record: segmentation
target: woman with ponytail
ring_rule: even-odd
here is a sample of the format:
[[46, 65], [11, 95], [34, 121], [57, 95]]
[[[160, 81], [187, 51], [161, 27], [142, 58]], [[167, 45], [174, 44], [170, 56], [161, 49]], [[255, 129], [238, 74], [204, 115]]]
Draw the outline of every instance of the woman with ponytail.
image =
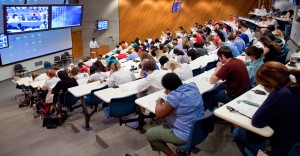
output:
[[110, 75], [108, 80], [107, 81], [108, 87], [111, 87], [118, 86], [125, 83], [130, 82], [136, 79], [134, 75], [130, 70], [122, 68], [120, 63], [112, 63], [111, 66]]
[[260, 149], [270, 156], [276, 155], [287, 155], [293, 145], [300, 142], [300, 103], [300, 70], [293, 69], [289, 69], [281, 63], [271, 61], [263, 64], [256, 74], [256, 82], [262, 86], [269, 94], [267, 98], [254, 114], [251, 122], [254, 127], [262, 128], [268, 126], [269, 126], [274, 130], [274, 134], [269, 138], [262, 138], [244, 129], [236, 128], [233, 133], [234, 138], [241, 151], [245, 155], [244, 151], [245, 147], [255, 155]]

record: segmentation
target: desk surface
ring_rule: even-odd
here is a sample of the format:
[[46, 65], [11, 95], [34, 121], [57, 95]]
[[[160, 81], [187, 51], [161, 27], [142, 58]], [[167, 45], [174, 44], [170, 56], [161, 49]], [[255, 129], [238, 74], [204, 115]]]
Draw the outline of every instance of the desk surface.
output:
[[95, 81], [97, 82], [94, 82], [86, 84], [81, 85], [74, 87], [68, 89], [68, 91], [76, 97], [79, 97], [84, 96], [90, 94], [92, 90], [104, 87], [107, 85], [104, 83], [100, 83], [99, 81]]
[[248, 118], [238, 113], [232, 112], [231, 112], [225, 107], [228, 106], [235, 107], [235, 105], [242, 105], [237, 103], [238, 100], [249, 100], [250, 99], [256, 103], [261, 104], [267, 97], [267, 95], [260, 95], [256, 94], [251, 90], [260, 89], [258, 90], [263, 90], [262, 87], [258, 86], [240, 96], [230, 102], [215, 110], [214, 114], [219, 117], [236, 125], [251, 131], [255, 133], [265, 137], [269, 137], [273, 135], [274, 131], [270, 127], [258, 128], [255, 127], [251, 125], [251, 119]]
[[138, 79], [140, 80], [133, 81], [120, 85], [119, 88], [109, 88], [95, 92], [94, 94], [101, 99], [107, 103], [110, 103], [111, 99], [114, 98], [119, 98], [128, 96], [133, 94], [137, 94], [138, 92], [138, 90], [136, 88], [137, 84], [144, 79]]

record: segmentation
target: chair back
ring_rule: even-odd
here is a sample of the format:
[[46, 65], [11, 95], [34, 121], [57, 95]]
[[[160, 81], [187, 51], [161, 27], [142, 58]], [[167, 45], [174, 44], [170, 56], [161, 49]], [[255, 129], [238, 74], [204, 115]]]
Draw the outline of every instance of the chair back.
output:
[[110, 106], [110, 117], [115, 117], [120, 118], [128, 115], [135, 112], [136, 110], [136, 106], [135, 102], [136, 98], [136, 94], [134, 94], [126, 97], [118, 98], [111, 99]]
[[205, 70], [206, 71], [210, 70], [216, 67], [217, 61], [214, 61], [210, 62], [206, 65]]
[[214, 96], [215, 94], [215, 90], [218, 86], [216, 83], [213, 88], [203, 93], [202, 96], [203, 101], [204, 105], [204, 110], [206, 111], [208, 108], [211, 112], [215, 107], [213, 103]]
[[192, 69], [193, 77], [194, 77], [202, 73], [200, 73], [201, 71], [201, 65], [200, 67], [193, 70]]
[[75, 104], [75, 103], [80, 99], [74, 96], [74, 95], [67, 91], [64, 95], [64, 103], [60, 105], [64, 107], [67, 106], [71, 106]]
[[60, 61], [60, 57], [59, 56], [55, 56], [54, 59], [54, 61]]
[[23, 66], [20, 64], [16, 64], [14, 67], [14, 71], [18, 71], [23, 69]]
[[66, 58], [67, 58], [65, 54], [62, 54], [60, 59], [62, 60], [66, 60]]
[[300, 143], [296, 143], [289, 152], [288, 155], [289, 156], [299, 156], [300, 154]]
[[69, 52], [65, 52], [64, 55], [68, 57], [70, 56]]
[[90, 94], [90, 100], [89, 105], [95, 105], [103, 102], [103, 100], [97, 97], [94, 93], [94, 92], [108, 88], [107, 84], [105, 87], [104, 85], [104, 87], [92, 90]]
[[214, 129], [214, 114], [215, 113], [211, 112], [209, 114], [204, 117], [196, 119], [195, 120], [192, 127], [190, 135], [188, 139], [187, 144], [178, 147], [181, 149], [184, 150], [189, 150], [191, 147], [196, 145], [204, 141], [210, 132], [211, 133]]
[[50, 62], [46, 61], [44, 63], [44, 68], [47, 69], [53, 69], [53, 68]]

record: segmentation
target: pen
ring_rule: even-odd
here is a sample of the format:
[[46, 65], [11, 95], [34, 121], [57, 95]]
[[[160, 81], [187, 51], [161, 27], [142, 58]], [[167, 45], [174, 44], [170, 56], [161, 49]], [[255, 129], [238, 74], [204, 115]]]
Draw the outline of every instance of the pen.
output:
[[248, 105], [256, 107], [259, 107], [260, 105], [249, 101], [247, 100], [238, 100], [237, 103], [240, 104], [238, 103], [242, 102]]

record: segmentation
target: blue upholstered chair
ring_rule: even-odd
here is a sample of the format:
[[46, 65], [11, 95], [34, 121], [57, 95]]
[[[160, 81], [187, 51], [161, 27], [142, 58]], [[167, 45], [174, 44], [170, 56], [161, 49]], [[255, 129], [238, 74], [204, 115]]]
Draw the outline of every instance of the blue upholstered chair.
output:
[[207, 115], [204, 117], [197, 119], [194, 121], [192, 129], [190, 135], [188, 139], [187, 144], [180, 146], [177, 147], [182, 150], [187, 150], [189, 156], [191, 153], [191, 148], [195, 147], [198, 143], [199, 144], [205, 140], [209, 133], [213, 132], [214, 128], [214, 115], [212, 111], [211, 113]]

